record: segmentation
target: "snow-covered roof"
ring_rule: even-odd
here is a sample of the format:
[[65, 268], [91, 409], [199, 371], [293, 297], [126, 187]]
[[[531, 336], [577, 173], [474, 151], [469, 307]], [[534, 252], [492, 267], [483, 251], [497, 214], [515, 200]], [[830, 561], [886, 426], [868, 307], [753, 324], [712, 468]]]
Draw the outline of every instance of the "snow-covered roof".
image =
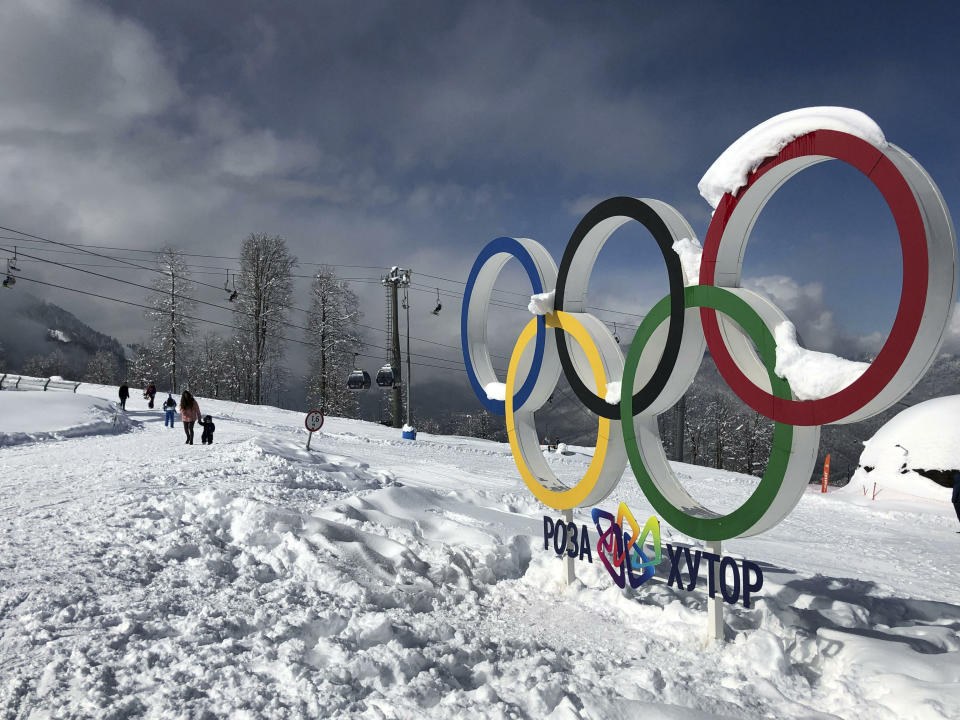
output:
[[865, 442], [858, 469], [851, 483], [876, 482], [878, 487], [892, 493], [899, 493], [936, 499], [949, 499], [951, 491], [916, 472], [916, 470], [960, 470], [960, 395], [951, 395], [928, 400], [903, 410], [878, 430], [873, 437]]

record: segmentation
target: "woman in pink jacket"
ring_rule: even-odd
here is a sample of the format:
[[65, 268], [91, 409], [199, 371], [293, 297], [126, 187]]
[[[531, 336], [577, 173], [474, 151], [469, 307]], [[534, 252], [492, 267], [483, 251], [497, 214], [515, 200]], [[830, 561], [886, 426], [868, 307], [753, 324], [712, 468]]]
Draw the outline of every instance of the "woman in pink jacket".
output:
[[194, 425], [201, 415], [198, 403], [189, 391], [183, 391], [179, 408], [181, 415], [182, 422], [186, 435], [186, 444], [193, 444], [194, 434]]

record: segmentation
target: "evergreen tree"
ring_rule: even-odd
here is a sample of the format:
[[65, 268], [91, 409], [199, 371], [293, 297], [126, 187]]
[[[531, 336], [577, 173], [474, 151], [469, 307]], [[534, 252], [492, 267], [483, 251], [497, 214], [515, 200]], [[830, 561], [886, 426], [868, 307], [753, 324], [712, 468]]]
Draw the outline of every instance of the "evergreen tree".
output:
[[276, 378], [276, 372], [271, 373], [271, 367], [282, 364], [283, 346], [277, 336], [292, 301], [292, 282], [291, 273], [297, 262], [295, 257], [290, 254], [283, 238], [255, 232], [244, 240], [241, 252], [241, 266], [237, 284], [238, 297], [235, 303], [235, 324], [242, 329], [237, 331], [237, 347], [244, 366], [243, 388], [246, 401], [260, 404], [270, 389], [271, 378]]
[[361, 315], [357, 296], [344, 281], [337, 278], [332, 268], [323, 265], [315, 275], [311, 287], [311, 309], [306, 338], [313, 346], [311, 350], [309, 373], [306, 379], [308, 399], [323, 412], [344, 416], [355, 416], [360, 408], [357, 395], [346, 387], [346, 379], [353, 366], [353, 354], [361, 349], [362, 342], [356, 327]]
[[112, 353], [104, 350], [100, 350], [95, 353], [88, 362], [86, 370], [82, 379], [85, 382], [109, 385], [117, 383], [118, 379], [119, 369], [116, 356]]

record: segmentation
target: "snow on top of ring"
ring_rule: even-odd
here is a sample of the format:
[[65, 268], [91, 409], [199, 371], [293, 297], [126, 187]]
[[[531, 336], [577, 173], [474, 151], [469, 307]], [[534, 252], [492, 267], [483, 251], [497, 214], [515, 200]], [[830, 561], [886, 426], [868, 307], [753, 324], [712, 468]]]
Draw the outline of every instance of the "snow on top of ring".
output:
[[861, 111], [841, 107], [824, 106], [798, 109], [780, 114], [756, 126], [743, 135], [726, 149], [709, 168], [698, 184], [699, 193], [715, 209], [725, 193], [733, 194], [747, 183], [748, 176], [767, 158], [775, 156], [792, 140], [815, 130], [833, 130], [851, 134], [881, 148], [887, 145], [883, 132], [873, 120]]
[[869, 363], [852, 361], [832, 354], [805, 349], [797, 343], [795, 326], [789, 320], [778, 324], [774, 331], [774, 337], [776, 344], [776, 360], [775, 371], [776, 375], [787, 380], [795, 396], [800, 400], [814, 400], [833, 395], [856, 381], [869, 367]]
[[700, 269], [703, 250], [701, 243], [695, 238], [681, 238], [673, 243], [672, 248], [680, 258], [684, 279], [684, 286], [690, 286], [699, 284]]
[[498, 401], [505, 401], [506, 395], [506, 383], [492, 382], [485, 385], [484, 390], [486, 395], [489, 400]]
[[535, 315], [545, 315], [553, 312], [555, 300], [555, 289], [548, 292], [531, 295], [528, 310]]
[[622, 383], [620, 381], [607, 383], [606, 387], [605, 402], [612, 405], [618, 404], [621, 399]]

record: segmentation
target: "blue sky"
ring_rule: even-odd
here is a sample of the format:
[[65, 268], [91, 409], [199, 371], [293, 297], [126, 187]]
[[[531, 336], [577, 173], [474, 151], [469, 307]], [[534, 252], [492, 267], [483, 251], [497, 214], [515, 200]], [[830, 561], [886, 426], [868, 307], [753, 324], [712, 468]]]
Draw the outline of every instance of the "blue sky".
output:
[[[252, 230], [280, 233], [302, 261], [362, 265], [410, 265], [419, 273], [462, 281], [482, 244], [500, 234], [537, 238], [559, 259], [570, 233], [592, 201], [619, 194], [660, 198], [678, 207], [703, 239], [711, 212], [695, 186], [712, 161], [745, 130], [780, 112], [816, 104], [859, 108], [926, 167], [954, 209], [960, 200], [956, 29], [959, 11], [947, 3], [587, 3], [79, 2], [7, 2], [0, 10], [0, 68], [5, 94], [0, 124], [0, 224], [59, 240], [146, 249], [169, 243], [195, 253], [235, 256], [240, 240]], [[889, 330], [899, 295], [899, 251], [892, 220], [875, 189], [854, 171], [830, 162], [792, 180], [761, 215], [745, 263], [745, 275], [767, 279], [799, 316], [794, 318], [812, 347], [843, 352], [867, 349]], [[658, 254], [640, 231], [625, 231], [602, 254], [591, 287], [595, 303], [629, 313], [604, 317], [627, 325], [667, 288]], [[414, 296], [414, 335], [457, 345], [459, 302], [445, 294], [445, 311], [434, 319], [428, 285], [456, 294], [457, 283], [422, 277]], [[128, 342], [142, 340], [144, 323], [136, 311], [56, 291], [51, 296], [95, 326]], [[500, 309], [491, 322], [495, 349], [507, 353], [524, 313]], [[357, 282], [368, 324], [382, 326], [382, 291], [376, 282]], [[95, 278], [72, 277], [71, 285], [142, 301], [142, 295]], [[498, 288], [527, 292], [520, 272], [508, 271]], [[35, 265], [36, 276], [60, 283], [72, 275]], [[376, 279], [377, 271], [353, 269], [351, 276]], [[433, 352], [456, 361], [457, 353], [435, 346]]]

